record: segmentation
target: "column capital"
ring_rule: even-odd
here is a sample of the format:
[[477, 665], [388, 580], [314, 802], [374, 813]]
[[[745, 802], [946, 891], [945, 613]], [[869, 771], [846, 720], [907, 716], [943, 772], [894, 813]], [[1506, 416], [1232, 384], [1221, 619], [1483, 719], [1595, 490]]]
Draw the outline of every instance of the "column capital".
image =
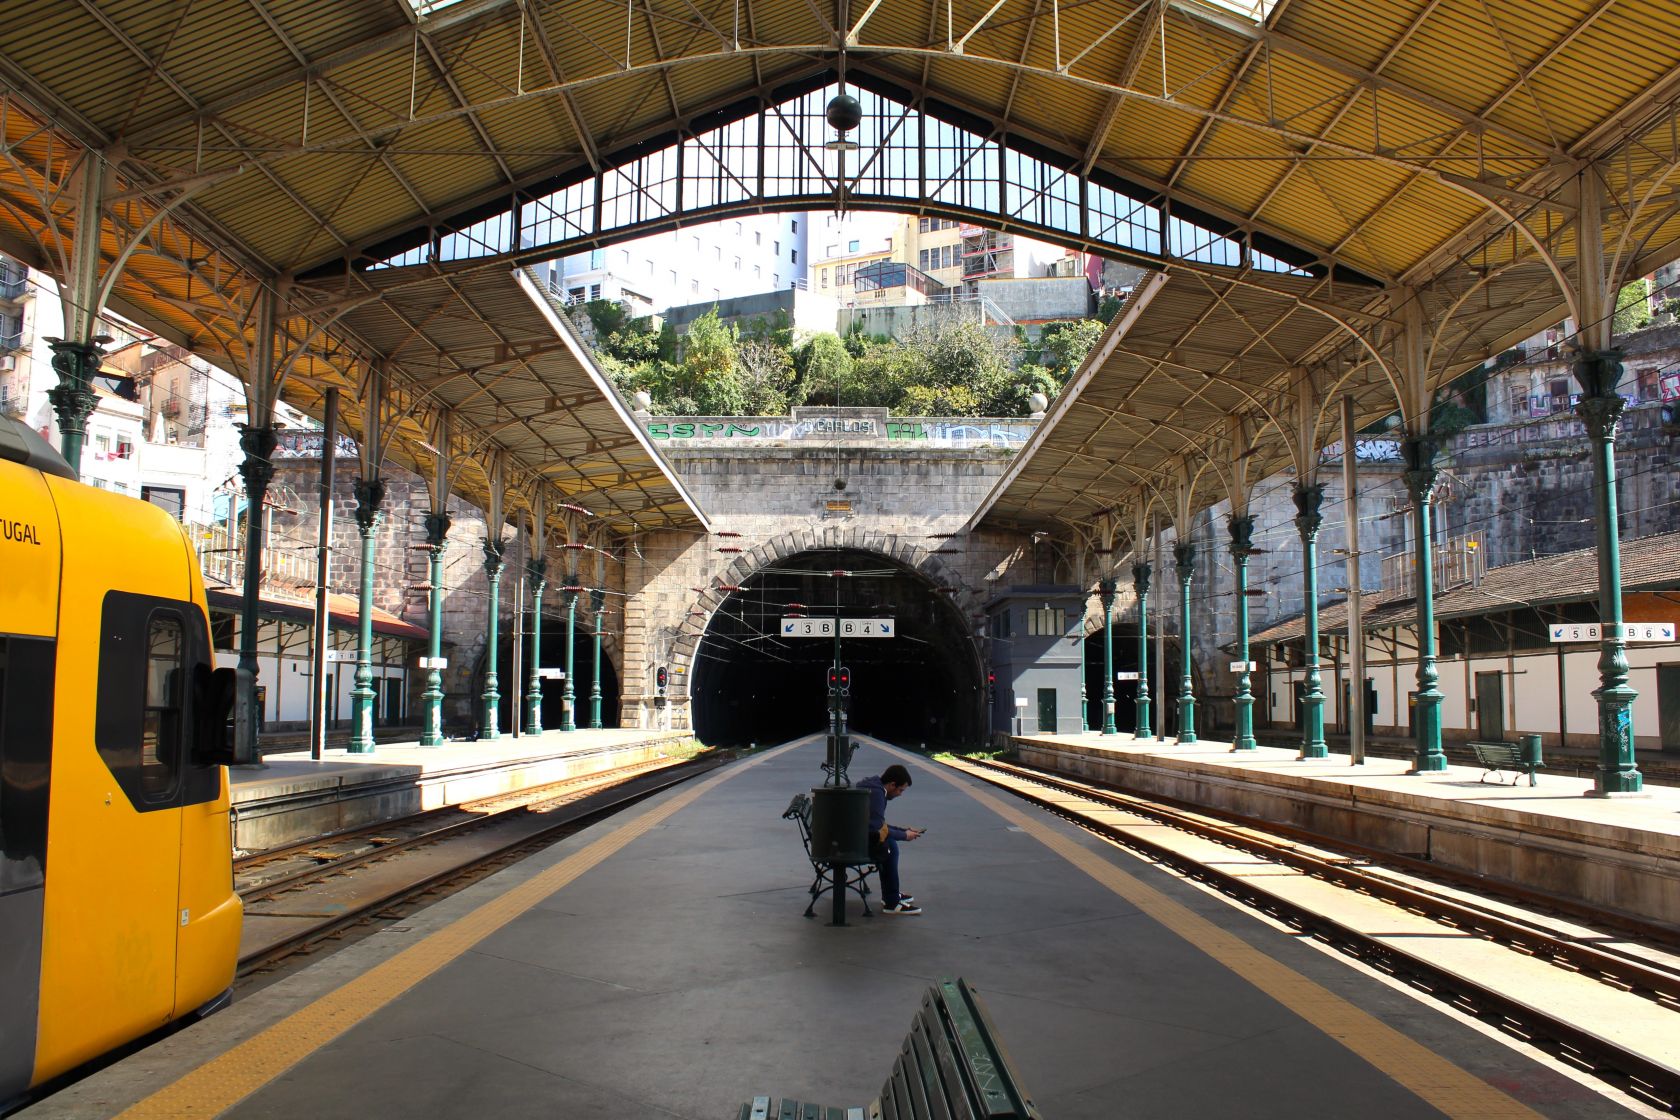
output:
[[498, 579], [503, 568], [506, 542], [500, 538], [486, 537], [483, 543], [484, 567], [487, 576], [491, 579]]
[[1140, 595], [1147, 594], [1150, 588], [1150, 581], [1152, 573], [1152, 566], [1147, 562], [1141, 562], [1133, 565], [1132, 569], [1134, 590]]
[[1114, 600], [1117, 592], [1117, 583], [1112, 577], [1106, 577], [1098, 581], [1098, 596], [1105, 610], [1111, 609]]
[[1321, 508], [1325, 489], [1324, 484], [1308, 484], [1296, 483], [1292, 495], [1297, 512], [1294, 520], [1299, 533], [1304, 538], [1315, 538], [1322, 524]]
[[427, 546], [440, 551], [445, 545], [447, 535], [452, 525], [452, 519], [447, 512], [430, 512], [425, 515], [424, 523]]
[[246, 484], [248, 493], [259, 493], [266, 489], [274, 474], [273, 453], [277, 443], [277, 435], [272, 427], [262, 426], [240, 425], [240, 446], [245, 455], [238, 468]]
[[58, 384], [48, 390], [47, 394], [55, 412], [61, 434], [85, 432], [86, 419], [97, 407], [97, 397], [92, 388], [92, 380], [100, 368], [103, 355], [102, 345], [96, 341], [78, 341], [55, 339], [49, 341], [52, 353], [51, 364], [58, 378]]
[[1608, 350], [1583, 352], [1577, 356], [1573, 364], [1573, 371], [1585, 398], [1616, 397], [1623, 372], [1622, 353], [1620, 349], [1613, 348]]
[[1233, 556], [1244, 559], [1253, 552], [1253, 534], [1255, 526], [1255, 517], [1251, 515], [1238, 516], [1232, 515], [1229, 520], [1228, 529], [1230, 537], [1230, 551]]
[[533, 581], [539, 584], [546, 584], [546, 577], [548, 565], [546, 558], [540, 556], [528, 560], [526, 564], [527, 573]]
[[357, 503], [355, 515], [359, 530], [365, 535], [371, 533], [380, 521], [385, 491], [384, 481], [377, 476], [370, 478], [356, 478], [353, 483], [353, 493]]
[[1594, 395], [1582, 397], [1575, 407], [1575, 411], [1581, 418], [1590, 436], [1596, 440], [1607, 440], [1613, 442], [1618, 434], [1619, 422], [1625, 410], [1625, 401], [1618, 395], [1612, 394], [1607, 396]]
[[1434, 464], [1438, 449], [1438, 442], [1426, 436], [1409, 436], [1403, 441], [1402, 448], [1406, 468], [1401, 475], [1415, 507], [1431, 502], [1438, 482], [1438, 472]]
[[1196, 554], [1195, 544], [1191, 541], [1181, 541], [1174, 544], [1173, 553], [1175, 562], [1181, 581], [1187, 581], [1192, 578]]
[[589, 593], [590, 609], [594, 612], [598, 613], [604, 610], [605, 600], [605, 591], [598, 589], [591, 589]]

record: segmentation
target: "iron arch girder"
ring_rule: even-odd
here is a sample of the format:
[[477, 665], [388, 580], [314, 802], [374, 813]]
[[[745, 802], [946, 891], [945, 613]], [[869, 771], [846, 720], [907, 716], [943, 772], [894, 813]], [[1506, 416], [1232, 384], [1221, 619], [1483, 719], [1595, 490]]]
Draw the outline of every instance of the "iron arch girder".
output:
[[[841, 178], [838, 159], [823, 147], [829, 133], [821, 110], [834, 78], [826, 71], [751, 101], [616, 153], [597, 173], [582, 165], [452, 216], [301, 270], [300, 281], [318, 281], [352, 269], [466, 262], [521, 263], [586, 251], [700, 222], [767, 212], [820, 210], [835, 203]], [[865, 118], [860, 137], [877, 134], [845, 174], [847, 206], [858, 209], [946, 216], [1152, 267], [1166, 263], [1316, 276], [1334, 274], [1339, 282], [1379, 288], [1379, 280], [1327, 261], [1323, 252], [1243, 229], [1209, 211], [1101, 168], [1083, 173], [1078, 156], [1057, 152], [988, 121], [866, 75], [853, 74], [854, 88], [864, 97]]]

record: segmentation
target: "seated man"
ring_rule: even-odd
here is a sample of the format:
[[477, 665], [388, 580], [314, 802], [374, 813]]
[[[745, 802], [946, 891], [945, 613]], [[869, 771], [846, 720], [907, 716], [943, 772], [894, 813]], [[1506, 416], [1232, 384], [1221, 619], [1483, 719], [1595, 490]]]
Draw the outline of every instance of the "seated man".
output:
[[900, 894], [898, 868], [898, 840], [912, 841], [926, 830], [889, 825], [885, 819], [887, 802], [903, 794], [912, 784], [911, 776], [904, 766], [895, 764], [888, 767], [881, 775], [866, 777], [857, 786], [870, 792], [869, 830], [870, 857], [878, 866], [884, 913], [913, 915], [922, 913], [912, 896]]

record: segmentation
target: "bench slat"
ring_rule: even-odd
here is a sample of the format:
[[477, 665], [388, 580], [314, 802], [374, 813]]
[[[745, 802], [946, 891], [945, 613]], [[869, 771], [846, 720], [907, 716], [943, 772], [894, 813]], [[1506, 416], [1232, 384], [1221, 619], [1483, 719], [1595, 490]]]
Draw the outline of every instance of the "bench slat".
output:
[[930, 992], [924, 999], [918, 1018], [927, 1030], [927, 1036], [932, 1045], [934, 1061], [938, 1070], [946, 1097], [950, 1104], [953, 1120], [976, 1120], [957, 1060]]
[[958, 1054], [981, 1105], [980, 1117], [1012, 1120], [1018, 1115], [1004, 1087], [1004, 1079], [997, 1067], [996, 1060], [975, 1017], [964, 993], [955, 983], [947, 981], [940, 984], [947, 1016], [954, 1037], [958, 1043]]
[[931, 1049], [929, 1032], [918, 1020], [913, 1027], [908, 1042], [913, 1047], [917, 1073], [920, 1078], [921, 1088], [929, 1103], [929, 1113], [933, 1120], [953, 1120], [953, 1112], [948, 1101], [948, 1096]]

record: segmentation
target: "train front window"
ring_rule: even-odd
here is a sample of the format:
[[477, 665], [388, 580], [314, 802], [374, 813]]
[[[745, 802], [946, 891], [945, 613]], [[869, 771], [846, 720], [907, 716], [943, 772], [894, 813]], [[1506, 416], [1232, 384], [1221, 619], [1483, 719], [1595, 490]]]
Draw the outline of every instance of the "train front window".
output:
[[167, 613], [152, 616], [148, 629], [144, 711], [141, 742], [141, 788], [146, 797], [156, 799], [168, 797], [174, 791], [181, 753], [182, 689], [184, 678], [184, 633], [180, 619]]

